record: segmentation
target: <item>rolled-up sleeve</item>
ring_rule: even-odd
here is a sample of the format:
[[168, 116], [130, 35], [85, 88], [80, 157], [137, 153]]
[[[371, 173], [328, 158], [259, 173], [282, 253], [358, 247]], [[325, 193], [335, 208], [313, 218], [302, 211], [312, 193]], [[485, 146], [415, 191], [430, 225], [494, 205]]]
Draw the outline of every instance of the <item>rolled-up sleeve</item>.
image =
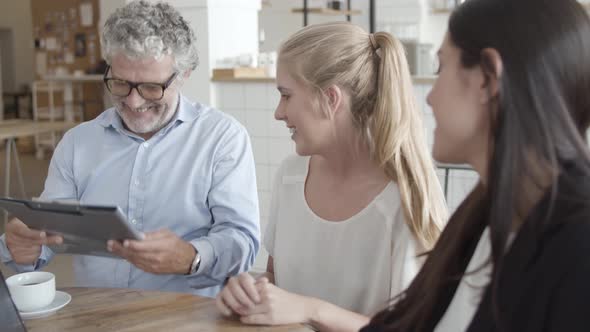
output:
[[207, 236], [190, 241], [202, 257], [198, 272], [188, 277], [191, 285], [198, 288], [222, 284], [226, 278], [248, 270], [253, 264], [260, 245], [260, 234], [259, 213], [255, 166], [250, 142], [247, 132], [242, 126], [237, 125], [224, 134], [214, 157], [214, 165], [211, 186], [208, 196], [208, 204], [214, 220]]

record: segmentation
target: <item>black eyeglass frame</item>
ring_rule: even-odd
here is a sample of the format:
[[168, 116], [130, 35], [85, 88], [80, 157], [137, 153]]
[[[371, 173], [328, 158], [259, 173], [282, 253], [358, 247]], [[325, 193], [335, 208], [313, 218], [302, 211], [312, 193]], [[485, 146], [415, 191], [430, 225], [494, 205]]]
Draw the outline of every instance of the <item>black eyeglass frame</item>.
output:
[[[178, 72], [174, 72], [171, 76], [167, 81], [163, 83], [143, 82], [138, 83], [111, 77], [107, 77], [107, 76], [112, 66], [108, 65], [106, 69], [103, 77], [103, 81], [108, 91], [115, 96], [123, 98], [129, 96], [134, 88], [142, 98], [149, 101], [157, 101], [162, 99], [165, 93], [165, 90], [171, 85], [174, 80], [178, 75]], [[161, 87], [161, 96], [158, 98], [148, 98], [144, 97], [139, 86], [147, 84]], [[113, 93], [109, 85], [108, 81], [116, 81], [125, 82], [129, 87], [129, 92], [125, 95], [118, 95]]]

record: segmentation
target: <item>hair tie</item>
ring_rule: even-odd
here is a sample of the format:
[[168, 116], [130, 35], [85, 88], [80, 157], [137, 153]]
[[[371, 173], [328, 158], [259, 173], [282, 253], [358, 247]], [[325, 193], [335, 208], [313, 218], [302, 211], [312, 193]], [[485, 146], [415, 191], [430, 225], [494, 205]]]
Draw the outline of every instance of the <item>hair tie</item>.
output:
[[375, 51], [379, 48], [379, 46], [376, 41], [373, 33], [370, 33], [369, 36], [370, 41], [372, 46]]

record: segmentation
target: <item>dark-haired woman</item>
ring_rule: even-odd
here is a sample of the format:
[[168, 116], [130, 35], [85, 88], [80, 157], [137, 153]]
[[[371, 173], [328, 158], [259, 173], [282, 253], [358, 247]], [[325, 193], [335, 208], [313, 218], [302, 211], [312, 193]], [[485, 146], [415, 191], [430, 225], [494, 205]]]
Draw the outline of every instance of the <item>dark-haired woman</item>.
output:
[[582, 6], [574, 0], [468, 0], [452, 14], [446, 38], [439, 52], [440, 74], [428, 98], [436, 119], [434, 158], [442, 162], [469, 163], [479, 173], [480, 182], [452, 217], [422, 269], [407, 290], [387, 309], [376, 315], [363, 331], [435, 331], [439, 332], [476, 331], [590, 331], [590, 158], [584, 138], [590, 117], [590, 21]]

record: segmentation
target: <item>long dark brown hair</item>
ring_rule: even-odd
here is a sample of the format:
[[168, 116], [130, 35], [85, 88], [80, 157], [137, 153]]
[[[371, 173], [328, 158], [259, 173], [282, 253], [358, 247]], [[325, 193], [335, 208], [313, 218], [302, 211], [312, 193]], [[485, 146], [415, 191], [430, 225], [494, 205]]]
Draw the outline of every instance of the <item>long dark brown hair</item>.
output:
[[[452, 13], [449, 23], [449, 39], [461, 52], [461, 64], [466, 68], [480, 66], [487, 77], [495, 76], [491, 62], [483, 50], [489, 47], [497, 50], [502, 60], [503, 70], [499, 79], [499, 92], [492, 111], [490, 146], [487, 177], [471, 193], [455, 212], [421, 270], [408, 289], [395, 300], [391, 306], [374, 317], [371, 324], [383, 331], [432, 331], [445, 311], [455, 290], [451, 285], [456, 285], [461, 278], [484, 229], [489, 226], [492, 251], [489, 261], [493, 267], [491, 284], [493, 301], [509, 235], [515, 226], [514, 220], [524, 220], [530, 211], [533, 202], [523, 202], [523, 197], [528, 197], [531, 183], [541, 189], [551, 188], [548, 193], [550, 206], [555, 201], [557, 177], [564, 162], [573, 160], [589, 174], [590, 162], [584, 138], [590, 119], [590, 21], [583, 7], [574, 0], [467, 0]], [[544, 220], [535, 221], [534, 228], [544, 228]], [[499, 327], [502, 319], [498, 311], [493, 310]]]

